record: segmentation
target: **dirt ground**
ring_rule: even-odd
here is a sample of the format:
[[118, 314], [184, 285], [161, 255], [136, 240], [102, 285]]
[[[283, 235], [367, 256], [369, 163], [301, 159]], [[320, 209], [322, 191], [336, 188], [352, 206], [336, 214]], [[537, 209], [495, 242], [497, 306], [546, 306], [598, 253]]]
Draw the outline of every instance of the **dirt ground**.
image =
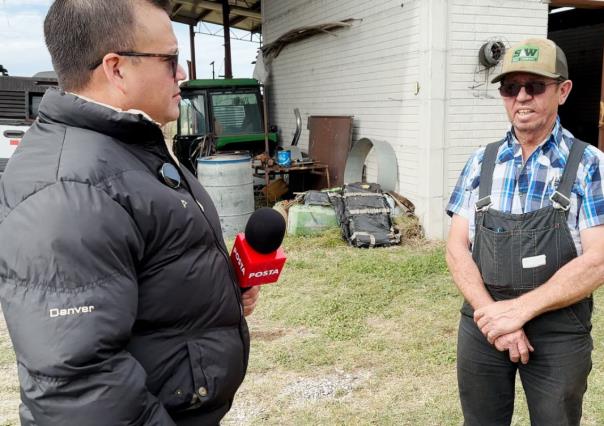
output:
[[[335, 370], [330, 374], [321, 374], [320, 377], [285, 374], [280, 377], [279, 384], [281, 389], [278, 393], [277, 398], [283, 400], [287, 399], [296, 406], [301, 407], [307, 404], [344, 398], [365, 383], [371, 374], [367, 372], [348, 373], [341, 370]], [[11, 344], [4, 318], [0, 311], [0, 426], [19, 425], [18, 415], [19, 397], [17, 371]], [[270, 380], [266, 381], [266, 374], [250, 371], [238, 393], [237, 397], [231, 410], [221, 424], [228, 426], [248, 425], [254, 421], [262, 420], [265, 415], [263, 405], [257, 403], [257, 393], [256, 388], [266, 386], [271, 387], [277, 384]], [[254, 340], [267, 342], [291, 338], [299, 338], [309, 334], [304, 331], [274, 328], [260, 329], [256, 327], [252, 332]]]
[[0, 426], [19, 425], [18, 418], [19, 391], [16, 365], [14, 359], [14, 355], [3, 316], [0, 309]]

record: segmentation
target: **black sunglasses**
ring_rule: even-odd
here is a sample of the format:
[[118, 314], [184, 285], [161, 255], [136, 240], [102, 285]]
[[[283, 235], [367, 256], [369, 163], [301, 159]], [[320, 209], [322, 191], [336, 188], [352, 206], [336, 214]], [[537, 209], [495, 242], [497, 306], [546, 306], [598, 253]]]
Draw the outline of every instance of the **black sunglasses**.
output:
[[[177, 77], [176, 76], [178, 65], [178, 59], [179, 55], [178, 53], [174, 54], [150, 53], [145, 53], [130, 51], [122, 51], [114, 53], [120, 56], [131, 57], [155, 57], [164, 58], [170, 62], [171, 69], [173, 78]], [[90, 69], [93, 70], [98, 67], [102, 63], [103, 59], [101, 59], [92, 65], [91, 64]]]
[[501, 96], [506, 97], [514, 97], [518, 95], [522, 87], [524, 87], [526, 92], [529, 96], [533, 96], [543, 94], [545, 91], [547, 86], [555, 84], [561, 84], [559, 81], [547, 83], [539, 81], [531, 81], [521, 84], [512, 82], [506, 83], [502, 83], [499, 89]]

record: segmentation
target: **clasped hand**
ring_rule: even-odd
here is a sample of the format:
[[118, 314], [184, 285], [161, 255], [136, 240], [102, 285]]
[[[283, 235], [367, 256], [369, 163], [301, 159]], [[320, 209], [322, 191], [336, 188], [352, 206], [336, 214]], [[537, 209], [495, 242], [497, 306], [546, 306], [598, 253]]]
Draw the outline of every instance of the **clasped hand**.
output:
[[522, 328], [526, 321], [518, 303], [513, 298], [512, 300], [500, 301], [487, 305], [474, 311], [474, 320], [481, 331], [488, 341], [501, 351], [509, 350], [510, 361], [515, 362], [521, 361], [525, 365], [529, 359], [529, 353], [534, 350]]

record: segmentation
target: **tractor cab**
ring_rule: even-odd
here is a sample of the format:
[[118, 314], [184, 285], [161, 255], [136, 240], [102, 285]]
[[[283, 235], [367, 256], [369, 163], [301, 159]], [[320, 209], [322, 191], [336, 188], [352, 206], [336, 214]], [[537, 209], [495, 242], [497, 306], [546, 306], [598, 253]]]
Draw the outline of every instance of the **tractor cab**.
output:
[[[177, 132], [174, 138], [174, 152], [181, 163], [196, 174], [196, 158], [212, 155], [219, 151], [249, 151], [252, 155], [265, 151], [265, 140], [262, 96], [258, 82], [254, 79], [208, 79], [206, 80], [191, 80], [181, 84], [180, 116], [177, 123]], [[269, 146], [274, 147], [277, 141], [277, 133], [268, 132]]]

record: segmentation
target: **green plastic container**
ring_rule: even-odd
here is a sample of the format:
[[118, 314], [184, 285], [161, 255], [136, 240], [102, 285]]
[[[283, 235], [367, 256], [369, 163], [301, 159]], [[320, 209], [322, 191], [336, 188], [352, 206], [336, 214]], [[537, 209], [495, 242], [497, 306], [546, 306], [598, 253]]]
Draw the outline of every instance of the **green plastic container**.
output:
[[335, 211], [332, 207], [319, 206], [295, 205], [289, 208], [288, 217], [287, 231], [289, 235], [308, 235], [322, 232], [328, 229], [339, 227]]

